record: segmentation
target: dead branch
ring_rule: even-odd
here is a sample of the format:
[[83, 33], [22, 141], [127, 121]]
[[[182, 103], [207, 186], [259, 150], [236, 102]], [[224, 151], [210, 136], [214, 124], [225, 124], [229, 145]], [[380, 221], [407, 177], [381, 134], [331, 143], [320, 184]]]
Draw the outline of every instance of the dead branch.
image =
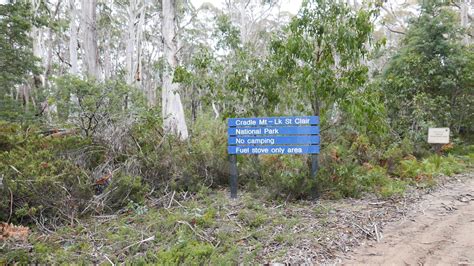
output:
[[187, 225], [197, 236], [203, 240], [208, 241], [206, 242], [210, 243], [214, 248], [215, 246], [212, 242], [208, 237], [198, 233], [193, 227], [192, 225], [185, 221], [177, 221], [177, 223]]

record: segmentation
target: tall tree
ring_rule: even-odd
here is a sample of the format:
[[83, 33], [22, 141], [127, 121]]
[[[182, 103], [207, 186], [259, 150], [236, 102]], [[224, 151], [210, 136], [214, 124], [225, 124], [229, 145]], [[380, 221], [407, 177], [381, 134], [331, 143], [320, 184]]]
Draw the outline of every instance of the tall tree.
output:
[[373, 29], [372, 20], [378, 10], [368, 10], [364, 8], [353, 10], [345, 4], [327, 0], [305, 1], [299, 14], [292, 20], [287, 29], [287, 34], [282, 36], [273, 43], [272, 47], [275, 64], [283, 82], [294, 88], [286, 93], [286, 99], [297, 99], [297, 101], [286, 100], [292, 106], [302, 106], [303, 111], [307, 111], [301, 103], [301, 98], [311, 107], [314, 115], [320, 115], [324, 124], [331, 115], [329, 111], [334, 110], [334, 105], [344, 110], [362, 125], [374, 117], [374, 113], [367, 110], [355, 112], [355, 108], [364, 104], [355, 104], [360, 100], [359, 96], [363, 90], [368, 78], [368, 69], [361, 59], [365, 58], [369, 52], [371, 36]]
[[[33, 55], [32, 46], [32, 41], [29, 34], [32, 28], [32, 23], [33, 19], [30, 6], [22, 2], [18, 2], [10, 4], [0, 5], [0, 118], [7, 119], [18, 120], [22, 118], [18, 113], [24, 114], [24, 110], [23, 106], [27, 106], [29, 102], [32, 102], [33, 95], [29, 94], [29, 87], [23, 86], [28, 80], [31, 74], [39, 73], [39, 59]], [[15, 100], [21, 100], [20, 104]]]
[[27, 75], [31, 74], [32, 71], [36, 69], [36, 64], [38, 59], [34, 57], [32, 49], [32, 41], [29, 35], [32, 25], [32, 13], [29, 5], [21, 2], [12, 4], [0, 5], [0, 93], [0, 97], [5, 96], [13, 97], [14, 93], [13, 89], [15, 85], [24, 82]]
[[383, 74], [383, 85], [393, 125], [401, 134], [407, 134], [411, 137], [420, 140], [424, 139], [427, 128], [431, 126], [445, 127], [449, 125], [455, 133], [462, 128], [469, 130], [473, 125], [471, 117], [473, 112], [472, 108], [474, 100], [472, 93], [474, 85], [474, 51], [463, 44], [463, 31], [455, 18], [457, 14], [453, 12], [452, 8], [435, 0], [428, 0], [423, 3], [420, 16], [413, 20], [398, 52], [389, 63]]
[[165, 65], [163, 69], [162, 100], [162, 113], [164, 121], [164, 128], [167, 133], [175, 134], [183, 140], [188, 139], [188, 131], [185, 119], [184, 110], [179, 91], [179, 85], [173, 81], [174, 71], [178, 65], [177, 55], [178, 51], [177, 42], [177, 25], [176, 21], [177, 13], [177, 1], [171, 0], [162, 0], [162, 19], [163, 51]]
[[69, 0], [69, 14], [70, 18], [69, 25], [69, 62], [71, 66], [70, 71], [71, 74], [76, 75], [78, 74], [78, 55], [77, 51], [78, 45], [78, 34], [77, 15], [76, 0]]
[[83, 33], [82, 37], [83, 39], [83, 54], [84, 56], [83, 61], [85, 68], [84, 72], [87, 76], [92, 77], [98, 79], [100, 78], [99, 65], [98, 43], [97, 36], [97, 0], [82, 0], [82, 16], [81, 21]]
[[[461, 0], [460, 3], [460, 19], [461, 27], [465, 30], [469, 29], [468, 28], [468, 17], [469, 13], [468, 12], [469, 8], [468, 4], [468, 0]], [[463, 34], [463, 41], [465, 45], [469, 44], [469, 37], [467, 34]]]

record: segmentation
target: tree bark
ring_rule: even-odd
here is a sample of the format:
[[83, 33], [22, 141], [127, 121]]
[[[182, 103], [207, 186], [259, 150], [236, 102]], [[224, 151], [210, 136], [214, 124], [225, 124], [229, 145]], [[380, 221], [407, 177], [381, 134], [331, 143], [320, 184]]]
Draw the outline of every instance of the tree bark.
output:
[[[468, 11], [469, 9], [468, 4], [468, 0], [461, 0], [460, 7], [460, 20], [462, 29], [463, 29], [467, 30], [468, 26]], [[463, 34], [463, 43], [466, 45], [470, 44], [469, 43], [469, 37], [467, 33]]]
[[71, 75], [77, 75], [78, 73], [78, 52], [77, 54], [78, 43], [77, 36], [78, 30], [77, 21], [76, 23], [77, 13], [75, 4], [75, 0], [69, 0], [70, 19], [69, 26], [70, 35], [69, 42], [69, 58], [71, 66], [70, 71]]
[[178, 84], [173, 82], [173, 72], [178, 65], [177, 56], [178, 48], [177, 50], [176, 17], [176, 0], [162, 0], [162, 17], [163, 15], [162, 29], [164, 48], [163, 52], [165, 60], [165, 65], [163, 71], [162, 98], [162, 111], [164, 122], [164, 128], [165, 132], [177, 135], [180, 139], [184, 140], [188, 138], [188, 130], [185, 121], [184, 109], [180, 97]]
[[137, 0], [129, 0], [129, 6], [127, 12], [128, 17], [127, 28], [127, 33], [124, 41], [126, 45], [126, 66], [127, 74], [126, 81], [128, 85], [133, 84], [134, 80], [134, 53], [136, 40], [135, 29], [135, 25], [137, 4]]
[[240, 40], [242, 44], [245, 44], [247, 41], [247, 28], [246, 9], [246, 5], [247, 5], [246, 1], [242, 0], [241, 0], [239, 4], [239, 8], [240, 24]]
[[86, 75], [93, 78], [98, 79], [100, 78], [99, 67], [98, 44], [97, 43], [97, 13], [96, 15], [97, 0], [82, 0], [82, 16], [83, 36], [84, 64], [85, 68], [84, 70]]

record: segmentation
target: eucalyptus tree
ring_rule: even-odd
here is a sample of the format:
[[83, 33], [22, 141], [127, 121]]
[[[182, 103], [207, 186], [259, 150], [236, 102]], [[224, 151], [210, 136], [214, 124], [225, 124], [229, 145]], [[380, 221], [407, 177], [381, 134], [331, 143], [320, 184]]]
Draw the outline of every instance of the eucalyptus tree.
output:
[[243, 45], [248, 45], [256, 48], [256, 51], [266, 53], [270, 33], [278, 29], [282, 25], [279, 23], [281, 17], [288, 15], [281, 11], [281, 0], [271, 0], [267, 1], [253, 0], [241, 0], [231, 1], [227, 0], [225, 3], [224, 14], [229, 17], [231, 23], [238, 29], [240, 42]]
[[86, 75], [93, 78], [98, 79], [100, 78], [99, 63], [99, 51], [98, 47], [97, 26], [97, 0], [82, 0], [81, 9], [82, 14], [81, 21], [83, 56], [84, 71]]
[[76, 0], [69, 0], [69, 47], [68, 45], [69, 51], [69, 62], [71, 66], [70, 69], [70, 73], [73, 75], [77, 75], [79, 71], [78, 68], [78, 54], [77, 50], [78, 46], [78, 27], [77, 18], [78, 14], [76, 4]]
[[[33, 25], [33, 15], [29, 5], [18, 1], [17, 3], [0, 5], [0, 84], [0, 97], [5, 97], [16, 98], [14, 87], [26, 81], [27, 77], [38, 70], [37, 66], [38, 60], [33, 53], [32, 40], [29, 35]], [[23, 99], [25, 102], [29, 99]]]
[[162, 78], [163, 79], [162, 88], [162, 108], [163, 124], [165, 132], [174, 134], [183, 140], [188, 139], [188, 131], [185, 119], [184, 108], [182, 103], [178, 84], [173, 79], [173, 74], [178, 64], [177, 58], [178, 50], [177, 40], [179, 37], [177, 33], [176, 16], [177, 18], [177, 5], [179, 1], [169, 0], [162, 0], [162, 22], [163, 48], [164, 64]]
[[2, 119], [19, 121], [23, 119], [27, 107], [34, 99], [34, 95], [30, 94], [28, 88], [22, 85], [30, 79], [33, 74], [40, 74], [39, 64], [40, 65], [39, 59], [33, 56], [32, 41], [29, 35], [33, 25], [33, 16], [29, 5], [21, 2], [9, 4], [0, 5], [0, 118]]
[[[347, 4], [326, 0], [305, 1], [298, 15], [294, 17], [286, 29], [272, 44], [272, 59], [283, 86], [281, 92], [283, 109], [287, 109], [293, 112], [307, 112], [311, 110], [314, 115], [320, 115], [324, 125], [331, 116], [330, 110], [342, 110], [346, 116], [352, 118], [362, 129], [366, 126], [376, 127], [379, 123], [383, 106], [376, 101], [376, 97], [368, 97], [364, 94], [368, 77], [368, 67], [363, 63], [373, 45], [372, 35], [374, 28], [373, 20], [379, 11], [375, 8], [370, 9], [366, 8], [352, 9]], [[372, 121], [370, 126], [367, 121]]]
[[410, 25], [401, 47], [384, 71], [382, 79], [392, 124], [400, 134], [404, 134], [421, 141], [428, 127], [433, 126], [443, 127], [450, 126], [454, 132], [458, 132], [462, 129], [467, 130], [473, 130], [472, 116], [474, 99], [472, 93], [474, 86], [474, 50], [463, 43], [464, 31], [456, 20], [457, 14], [445, 3], [433, 0], [424, 2], [420, 15]]
[[195, 119], [197, 106], [202, 110], [213, 112], [215, 116], [224, 118], [233, 115], [253, 115], [269, 113], [273, 113], [276, 97], [274, 95], [276, 84], [272, 83], [272, 71], [266, 59], [271, 38], [271, 32], [279, 29], [285, 21], [282, 17], [286, 18], [288, 14], [282, 14], [278, 9], [280, 1], [263, 1], [244, 0], [240, 1], [226, 1], [223, 9], [221, 10], [209, 4], [197, 11], [198, 15], [205, 13], [210, 17], [214, 16], [214, 20], [209, 22], [205, 25], [197, 25], [193, 24], [193, 28], [198, 28], [200, 33], [194, 33], [193, 39], [198, 41], [192, 50], [187, 64], [180, 68], [177, 78], [191, 88], [191, 112]]

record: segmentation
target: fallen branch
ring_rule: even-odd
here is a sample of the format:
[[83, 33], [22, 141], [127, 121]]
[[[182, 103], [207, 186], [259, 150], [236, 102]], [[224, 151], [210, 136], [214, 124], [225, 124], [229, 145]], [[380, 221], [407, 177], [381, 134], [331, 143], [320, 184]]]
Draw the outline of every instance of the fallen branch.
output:
[[192, 225], [185, 221], [177, 221], [177, 223], [187, 225], [197, 236], [211, 244], [214, 248], [215, 246], [209, 238], [203, 235], [198, 233], [193, 227]]
[[354, 225], [368, 235], [368, 236], [373, 237], [375, 236], [370, 232], [363, 228], [359, 225], [355, 223], [351, 223]]
[[173, 191], [171, 198], [167, 207], [168, 210], [171, 206], [174, 199], [175, 193], [177, 191]]
[[16, 172], [21, 175], [23, 175], [19, 170], [12, 165], [9, 166]]
[[13, 209], [13, 194], [11, 189], [9, 187], [8, 189], [10, 193], [10, 208], [9, 217], [7, 221], [7, 224], [10, 223], [12, 215]]
[[103, 255], [110, 264], [114, 266], [115, 265], [104, 253]]
[[377, 243], [378, 242], [380, 242], [381, 237], [379, 236], [378, 227], [377, 229], [377, 224], [374, 224], [374, 229]]
[[153, 241], [155, 238], [155, 236], [152, 236], [148, 238], [135, 243], [128, 246], [122, 249], [125, 250], [129, 249], [129, 248], [134, 246], [143, 244], [144, 243], [149, 241]]
[[376, 206], [385, 204], [386, 203], [388, 202], [386, 201], [383, 201], [379, 202], [370, 202], [367, 204], [372, 205], [376, 205]]

